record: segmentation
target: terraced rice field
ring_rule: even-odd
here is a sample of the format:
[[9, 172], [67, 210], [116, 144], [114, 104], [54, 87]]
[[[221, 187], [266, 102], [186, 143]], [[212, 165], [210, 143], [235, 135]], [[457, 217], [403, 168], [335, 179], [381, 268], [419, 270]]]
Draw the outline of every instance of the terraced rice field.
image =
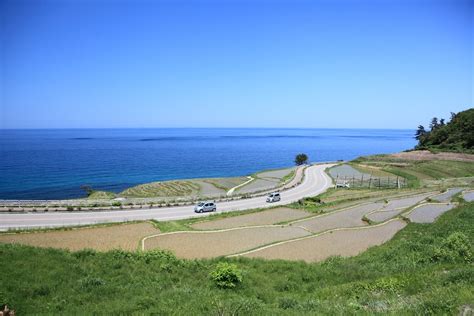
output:
[[242, 256], [253, 258], [296, 260], [303, 260], [307, 262], [312, 262], [321, 261], [332, 256], [354, 256], [364, 251], [373, 246], [379, 245], [389, 240], [400, 230], [406, 226], [405, 222], [401, 220], [394, 220], [378, 226], [366, 227], [355, 229], [347, 229], [330, 232], [317, 236], [277, 244], [245, 254]]
[[157, 248], [170, 250], [174, 252], [177, 257], [190, 259], [201, 258], [209, 258], [223, 256], [255, 248], [267, 244], [275, 242], [309, 235], [309, 233], [301, 228], [285, 227], [262, 227], [258, 228], [241, 228], [232, 230], [211, 232], [181, 232], [168, 234], [164, 234], [148, 239], [144, 243], [144, 249], [148, 250]]
[[398, 215], [404, 211], [404, 209], [399, 209], [397, 210], [388, 210], [390, 211], [384, 210], [376, 211], [370, 214], [366, 215], [367, 218], [372, 221], [378, 223], [383, 222], [394, 217]]
[[367, 204], [361, 205], [344, 210], [322, 215], [309, 219], [295, 222], [290, 225], [302, 227], [312, 232], [317, 233], [332, 229], [346, 227], [355, 227], [368, 225], [366, 222], [362, 221], [363, 216], [368, 213], [381, 208], [383, 204], [381, 203], [371, 203]]
[[474, 201], [474, 191], [467, 191], [469, 192], [465, 192], [463, 195], [464, 200], [468, 201], [466, 202], [470, 202]]
[[287, 208], [277, 208], [263, 211], [255, 213], [248, 214], [226, 218], [202, 222], [191, 225], [192, 228], [200, 230], [227, 229], [231, 228], [247, 226], [268, 225], [300, 219], [311, 215], [312, 214], [304, 211]]
[[447, 202], [456, 194], [462, 191], [464, 189], [460, 188], [453, 188], [449, 189], [445, 192], [441, 194], [432, 197], [432, 199], [441, 202]]
[[121, 196], [130, 197], [175, 197], [197, 195], [200, 191], [200, 187], [195, 181], [170, 181], [156, 182], [148, 183], [136, 186], [125, 190], [120, 194]]
[[417, 223], [431, 223], [435, 221], [437, 217], [448, 211], [456, 206], [456, 204], [426, 204], [415, 208], [408, 216], [411, 221]]
[[279, 181], [296, 169], [296, 167], [291, 167], [293, 168], [280, 169], [276, 170], [272, 170], [261, 172], [257, 174], [257, 177], [263, 179], [274, 179]]
[[247, 177], [235, 177], [233, 178], [214, 178], [204, 179], [203, 181], [211, 184], [215, 187], [220, 189], [225, 193], [230, 189], [243, 183], [249, 180], [248, 179]]
[[343, 164], [329, 169], [329, 174], [330, 174], [332, 178], [336, 179], [336, 178], [340, 179], [349, 178], [361, 179], [363, 177], [366, 179], [370, 178], [371, 175], [368, 173], [364, 173], [347, 164]]
[[285, 177], [294, 172], [296, 168], [292, 166], [292, 168], [265, 171], [254, 175], [255, 180], [242, 187], [238, 188], [237, 192], [242, 194], [254, 192], [259, 191], [270, 190], [280, 185]]
[[138, 223], [136, 224], [130, 224], [116, 225], [104, 227], [98, 227], [84, 228], [62, 231], [36, 232], [28, 233], [0, 234], [0, 243], [16, 243], [40, 247], [47, 247], [67, 249], [75, 251], [87, 248], [101, 251], [105, 251], [113, 249], [134, 250], [138, 249], [140, 240], [146, 236], [160, 232], [150, 223]]
[[384, 210], [394, 210], [400, 208], [405, 208], [410, 207], [424, 200], [434, 194], [432, 193], [424, 193], [422, 194], [421, 194], [404, 198], [397, 199], [391, 200], [384, 206]]

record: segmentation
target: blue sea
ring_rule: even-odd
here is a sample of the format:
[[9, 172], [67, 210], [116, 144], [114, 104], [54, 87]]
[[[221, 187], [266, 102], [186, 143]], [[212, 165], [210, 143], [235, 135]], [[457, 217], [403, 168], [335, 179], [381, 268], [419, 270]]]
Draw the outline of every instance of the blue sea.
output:
[[128, 187], [152, 181], [206, 177], [226, 177], [247, 175], [260, 170], [292, 166], [295, 154], [306, 153], [312, 162], [346, 160], [369, 154], [391, 153], [413, 148], [416, 143], [413, 130], [333, 129], [56, 129], [46, 130], [0, 130], [0, 199], [57, 199], [83, 197], [85, 193], [80, 189], [80, 185], [90, 185], [93, 189], [119, 192]]

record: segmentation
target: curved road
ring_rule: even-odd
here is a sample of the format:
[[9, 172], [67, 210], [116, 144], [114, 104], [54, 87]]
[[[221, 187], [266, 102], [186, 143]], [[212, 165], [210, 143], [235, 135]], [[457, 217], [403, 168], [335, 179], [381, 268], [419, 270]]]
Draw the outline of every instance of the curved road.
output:
[[[205, 216], [208, 214], [196, 214], [193, 210], [193, 206], [181, 206], [177, 207], [171, 207], [147, 209], [115, 211], [75, 212], [33, 213], [20, 213], [16, 214], [4, 213], [0, 213], [0, 230], [55, 227], [83, 225], [114, 222], [122, 222], [138, 220], [148, 220], [153, 219], [161, 221], [182, 219], [199, 216]], [[289, 204], [305, 197], [317, 195], [327, 190], [332, 184], [330, 177], [323, 171], [334, 164], [322, 164], [308, 167], [305, 171], [305, 178], [301, 184], [293, 188], [282, 192], [282, 201], [269, 204], [264, 196], [226, 202], [221, 202], [217, 204], [218, 212], [236, 211], [250, 209]]]

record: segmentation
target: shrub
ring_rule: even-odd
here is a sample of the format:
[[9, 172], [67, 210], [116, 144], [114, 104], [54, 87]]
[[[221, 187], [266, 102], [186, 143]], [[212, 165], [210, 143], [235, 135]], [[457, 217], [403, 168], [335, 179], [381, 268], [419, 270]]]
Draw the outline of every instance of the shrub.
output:
[[121, 249], [114, 249], [109, 252], [115, 260], [134, 260], [138, 258], [140, 256], [136, 253], [130, 252], [129, 251], [125, 251]]
[[166, 250], [153, 250], [141, 253], [141, 258], [147, 263], [149, 263], [156, 260], [162, 260], [167, 261], [174, 262], [177, 264], [179, 263], [179, 259], [177, 259], [175, 255], [171, 252]]
[[286, 309], [292, 309], [297, 307], [298, 306], [298, 302], [293, 298], [287, 297], [283, 297], [278, 300], [278, 304], [279, 308]]
[[72, 206], [68, 206], [66, 207], [67, 211], [73, 211], [74, 209], [74, 207]]
[[223, 288], [235, 288], [238, 284], [242, 282], [242, 273], [235, 264], [231, 264], [226, 262], [219, 262], [216, 267], [210, 274], [211, 278], [218, 287]]
[[453, 262], [458, 260], [456, 259], [461, 259], [466, 262], [472, 262], [472, 255], [471, 244], [467, 236], [460, 232], [454, 232], [443, 241], [441, 246], [436, 248], [432, 257], [432, 261], [444, 261]]
[[95, 256], [96, 255], [96, 251], [92, 249], [88, 249], [86, 248], [73, 253], [72, 255], [76, 258], [79, 259], [83, 259], [89, 257]]
[[122, 206], [122, 203], [118, 201], [114, 201], [112, 204], [112, 206], [118, 207]]
[[101, 286], [105, 284], [105, 282], [103, 279], [96, 277], [87, 276], [79, 281], [81, 288], [86, 289], [90, 289]]

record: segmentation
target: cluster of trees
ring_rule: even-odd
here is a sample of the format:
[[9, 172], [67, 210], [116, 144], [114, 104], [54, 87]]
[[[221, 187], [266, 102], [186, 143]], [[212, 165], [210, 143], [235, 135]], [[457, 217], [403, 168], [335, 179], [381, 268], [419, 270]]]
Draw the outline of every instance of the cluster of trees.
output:
[[423, 125], [418, 126], [415, 137], [418, 141], [417, 149], [440, 149], [462, 151], [469, 151], [474, 150], [474, 108], [457, 113], [451, 113], [451, 117], [449, 122], [446, 122], [444, 118], [439, 119], [435, 117], [432, 120], [427, 131]]

